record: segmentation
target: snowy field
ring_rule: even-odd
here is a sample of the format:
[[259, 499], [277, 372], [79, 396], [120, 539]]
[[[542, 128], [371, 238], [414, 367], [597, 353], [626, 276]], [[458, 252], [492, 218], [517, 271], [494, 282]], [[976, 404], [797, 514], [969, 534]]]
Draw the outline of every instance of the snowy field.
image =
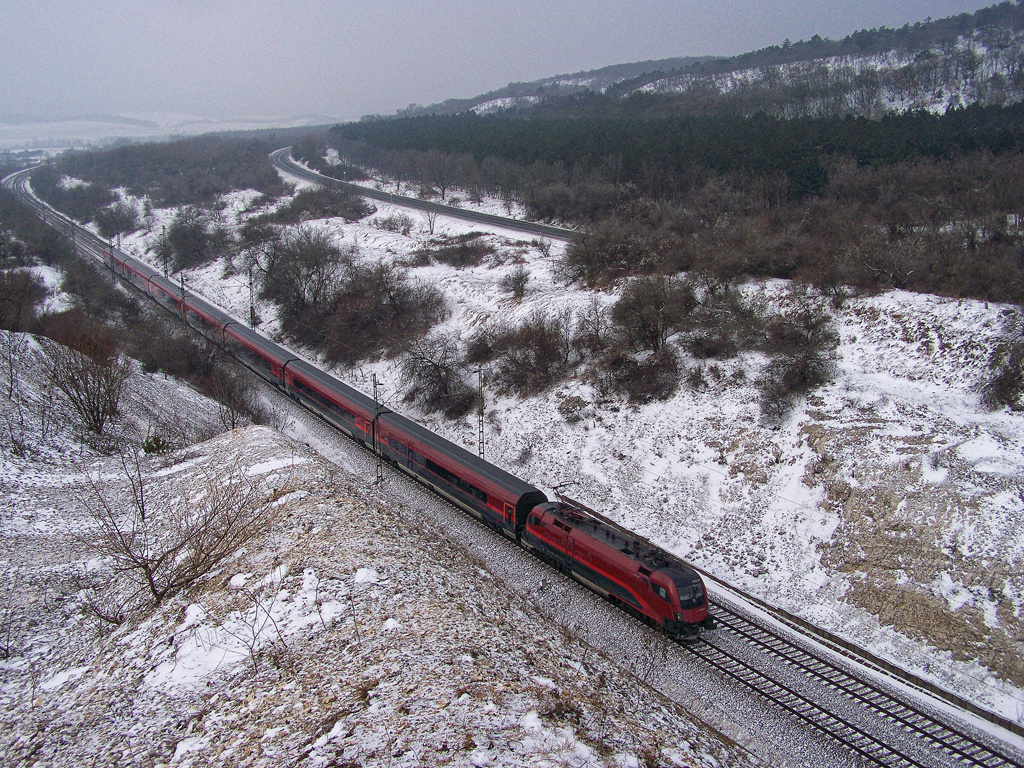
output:
[[[778, 430], [762, 425], [754, 382], [763, 358], [749, 354], [705, 370], [708, 388], [696, 391], [683, 387], [670, 401], [637, 407], [601, 396], [576, 379], [538, 397], [525, 399], [486, 392], [486, 458], [545, 489], [569, 483], [568, 493], [717, 575], [1016, 721], [1024, 718], [1022, 631], [1024, 519], [1024, 414], [983, 410], [976, 388], [986, 374], [988, 341], [999, 332], [1003, 306], [895, 292], [851, 299], [832, 313], [841, 332], [840, 371], [834, 382], [810, 396]], [[617, 294], [582, 291], [556, 280], [554, 266], [564, 246], [554, 242], [547, 253], [515, 233], [487, 230], [497, 253], [477, 267], [459, 269], [438, 265], [410, 269], [411, 276], [444, 290], [451, 312], [438, 331], [457, 333], [464, 340], [488, 322], [524, 320], [536, 312], [581, 311], [594, 301], [610, 306]], [[357, 246], [360, 260], [400, 262], [429, 237], [426, 221], [415, 211], [409, 237], [383, 230], [374, 221], [402, 210], [378, 202], [376, 213], [355, 224], [338, 219], [308, 223], [328, 230], [341, 244]], [[367, 392], [372, 374], [385, 384], [384, 400], [453, 441], [476, 451], [475, 421], [447, 422], [403, 404], [399, 361], [380, 361], [333, 373]], [[248, 317], [249, 286], [218, 263], [187, 273], [187, 284], [242, 319]], [[148, 229], [122, 241], [122, 249], [156, 265], [151, 247], [174, 211], [156, 211]], [[499, 287], [500, 279], [522, 262], [531, 271], [526, 296], [518, 303]], [[778, 282], [744, 286], [743, 290], [783, 309], [792, 299], [788, 287]], [[228, 226], [244, 220], [253, 192], [228, 195], [219, 219]], [[485, 227], [438, 217], [435, 234], [460, 234]], [[557, 407], [570, 397], [584, 400], [583, 419], [568, 424]], [[261, 330], [273, 335], [276, 324], [271, 306], [260, 306]]]

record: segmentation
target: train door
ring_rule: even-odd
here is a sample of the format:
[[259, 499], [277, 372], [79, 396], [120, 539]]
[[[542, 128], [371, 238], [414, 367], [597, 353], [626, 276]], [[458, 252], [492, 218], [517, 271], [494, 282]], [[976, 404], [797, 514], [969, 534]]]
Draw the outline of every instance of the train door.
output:
[[572, 560], [571, 549], [574, 545], [571, 539], [571, 527], [559, 520], [555, 519], [552, 523], [550, 530], [553, 537], [553, 543], [556, 551], [555, 556], [560, 562], [564, 570], [570, 570], [570, 565]]

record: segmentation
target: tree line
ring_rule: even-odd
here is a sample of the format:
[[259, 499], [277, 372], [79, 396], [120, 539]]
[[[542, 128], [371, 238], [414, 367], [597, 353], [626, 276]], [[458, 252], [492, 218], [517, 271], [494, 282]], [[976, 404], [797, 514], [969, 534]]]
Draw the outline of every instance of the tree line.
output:
[[[258, 139], [232, 139], [208, 135], [173, 142], [126, 145], [107, 150], [70, 153], [33, 173], [33, 188], [40, 197], [83, 223], [126, 216], [125, 210], [118, 211], [113, 190], [123, 189], [133, 196], [147, 199], [150, 205], [161, 207], [192, 205], [209, 206], [226, 193], [237, 190], [252, 189], [271, 197], [278, 197], [287, 189], [269, 160], [268, 153], [275, 148]], [[114, 231], [129, 232], [136, 219], [111, 223]], [[64, 177], [76, 180], [74, 184], [67, 184]]]

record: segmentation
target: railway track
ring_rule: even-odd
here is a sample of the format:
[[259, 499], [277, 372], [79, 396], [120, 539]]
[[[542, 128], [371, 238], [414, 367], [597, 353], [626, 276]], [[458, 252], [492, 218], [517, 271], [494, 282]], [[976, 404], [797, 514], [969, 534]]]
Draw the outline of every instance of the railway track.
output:
[[[888, 767], [959, 765], [980, 768], [1008, 768], [1022, 764], [980, 737], [897, 694], [885, 686], [842, 666], [827, 653], [817, 654], [721, 602], [714, 602], [715, 614], [720, 630], [742, 642], [745, 653], [733, 652], [720, 640], [704, 636], [699, 642], [685, 645], [689, 650], [725, 675], [747, 687], [839, 743], [867, 764]], [[816, 684], [820, 690], [837, 694], [850, 703], [890, 723], [908, 739], [929, 745], [929, 749], [901, 749], [891, 742], [892, 730], [880, 733], [855, 722], [856, 718], [839, 713], [839, 707], [826, 704], [806, 687], [785, 681], [778, 671], [779, 665]], [[760, 660], [752, 663], [751, 655]]]
[[[950, 719], [933, 713], [877, 681], [851, 661], [848, 667], [829, 651], [817, 652], [720, 600], [712, 603], [721, 632], [680, 644], [719, 673], [759, 695], [848, 750], [863, 765], [928, 768], [951, 765], [990, 768], [1024, 765], [984, 738], [973, 736]], [[33, 198], [26, 188], [27, 173], [6, 180], [45, 221], [72, 240], [77, 248], [99, 260], [111, 246], [84, 228], [78, 227]], [[881, 729], [866, 721], [876, 718], [890, 727]]]

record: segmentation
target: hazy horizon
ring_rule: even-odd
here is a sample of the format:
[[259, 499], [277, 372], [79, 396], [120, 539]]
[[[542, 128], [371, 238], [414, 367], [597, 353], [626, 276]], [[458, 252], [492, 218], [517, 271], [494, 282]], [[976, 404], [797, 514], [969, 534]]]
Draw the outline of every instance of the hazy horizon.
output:
[[957, 0], [909, 0], [898, 7], [873, 0], [840, 2], [672, 2], [661, 0], [602, 2], [483, 2], [439, 5], [418, 0], [371, 4], [340, 2], [328, 6], [303, 0], [284, 6], [261, 0], [100, 0], [86, 6], [61, 0], [50, 5], [11, 0], [5, 6], [0, 73], [0, 114], [52, 118], [91, 115], [187, 114], [218, 119], [315, 115], [350, 121], [367, 114], [391, 114], [413, 103], [426, 104], [478, 95], [508, 84], [624, 63], [681, 56], [733, 55], [817, 34], [836, 39], [868, 27], [890, 27], [977, 10], [992, 3]]

